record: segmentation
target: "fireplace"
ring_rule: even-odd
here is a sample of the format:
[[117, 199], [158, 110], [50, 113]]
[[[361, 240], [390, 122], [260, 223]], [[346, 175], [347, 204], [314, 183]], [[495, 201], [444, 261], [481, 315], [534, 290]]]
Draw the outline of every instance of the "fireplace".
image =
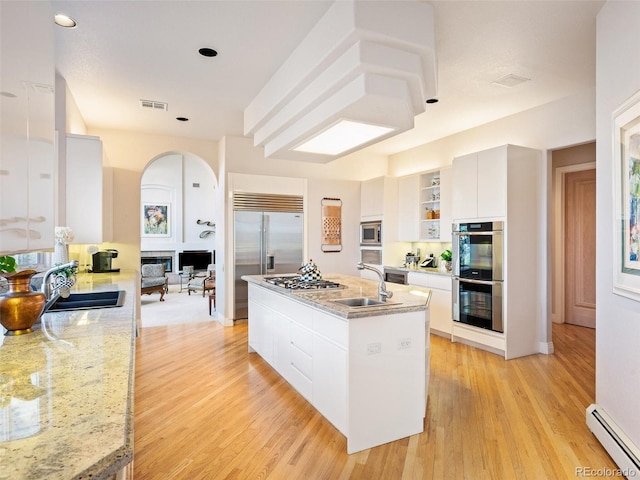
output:
[[176, 251], [141, 251], [141, 265], [150, 264], [163, 264], [165, 267], [165, 272], [169, 273], [173, 271], [173, 259]]
[[206, 270], [209, 264], [215, 264], [215, 251], [195, 250], [179, 252], [179, 269], [182, 270], [184, 266], [193, 266], [195, 271], [202, 270]]

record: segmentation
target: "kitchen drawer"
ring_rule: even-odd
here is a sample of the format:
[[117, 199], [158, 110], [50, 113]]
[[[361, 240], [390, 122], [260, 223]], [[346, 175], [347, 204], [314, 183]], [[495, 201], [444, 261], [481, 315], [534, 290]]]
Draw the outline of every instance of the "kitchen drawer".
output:
[[313, 331], [318, 334], [334, 342], [344, 348], [347, 348], [347, 338], [348, 326], [347, 321], [316, 310], [313, 310]]
[[289, 382], [307, 401], [312, 402], [312, 394], [313, 392], [312, 381], [301, 372], [293, 365], [289, 372]]
[[427, 274], [428, 278], [428, 284], [429, 288], [439, 289], [441, 290], [452, 291], [452, 277], [449, 275]]
[[312, 356], [312, 349], [313, 335], [312, 331], [306, 329], [293, 322], [291, 324], [291, 344], [295, 346], [301, 350], [308, 355]]
[[313, 376], [313, 366], [312, 357], [301, 350], [294, 345], [293, 344], [290, 350], [290, 355], [291, 363], [294, 368], [300, 372], [310, 380]]
[[279, 297], [271, 296], [276, 300], [276, 304], [273, 308], [285, 315], [293, 321], [310, 329], [312, 328], [312, 319], [310, 313], [310, 309], [306, 306], [296, 301], [278, 296]]

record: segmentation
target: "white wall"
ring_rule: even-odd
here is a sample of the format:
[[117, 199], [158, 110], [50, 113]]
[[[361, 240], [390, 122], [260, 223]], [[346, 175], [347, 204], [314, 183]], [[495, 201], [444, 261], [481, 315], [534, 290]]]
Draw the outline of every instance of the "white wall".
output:
[[538, 149], [543, 151], [584, 143], [595, 139], [595, 89], [586, 89], [581, 93], [492, 122], [391, 156], [389, 162], [389, 176], [401, 176], [450, 165], [453, 158], [459, 156], [507, 144], [516, 145]]
[[113, 172], [113, 243], [100, 245], [100, 249], [113, 248], [119, 249], [118, 267], [139, 270], [140, 261], [140, 183], [143, 171], [148, 164], [155, 159], [170, 153], [189, 153], [202, 159], [208, 164], [216, 175], [218, 174], [218, 142], [179, 137], [163, 136], [109, 129], [92, 128], [86, 133], [101, 137], [104, 150], [108, 156]]
[[596, 401], [626, 434], [636, 446], [640, 448], [640, 415], [638, 411], [638, 396], [640, 388], [640, 303], [612, 293], [613, 262], [613, 240], [614, 224], [612, 186], [613, 175], [612, 140], [612, 112], [640, 88], [640, 2], [609, 1], [604, 5], [597, 18], [597, 88], [596, 92], [597, 172], [596, 297]]
[[[360, 276], [355, 264], [359, 261], [359, 234], [360, 212], [360, 182], [318, 179], [308, 182], [307, 208], [308, 212], [308, 257], [314, 261], [322, 273], [339, 273], [349, 275]], [[322, 217], [321, 202], [324, 197], [339, 198], [342, 202], [341, 218], [342, 236], [342, 250], [338, 252], [323, 252], [321, 248], [322, 244]]]

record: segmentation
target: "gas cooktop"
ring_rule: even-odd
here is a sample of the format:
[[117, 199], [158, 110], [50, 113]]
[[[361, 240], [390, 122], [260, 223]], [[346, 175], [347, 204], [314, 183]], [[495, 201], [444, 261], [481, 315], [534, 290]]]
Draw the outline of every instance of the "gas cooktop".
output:
[[345, 288], [347, 287], [336, 282], [325, 280], [316, 280], [312, 281], [302, 280], [300, 276], [273, 276], [271, 277], [264, 277], [265, 281], [274, 285], [288, 289], [295, 290], [333, 289]]

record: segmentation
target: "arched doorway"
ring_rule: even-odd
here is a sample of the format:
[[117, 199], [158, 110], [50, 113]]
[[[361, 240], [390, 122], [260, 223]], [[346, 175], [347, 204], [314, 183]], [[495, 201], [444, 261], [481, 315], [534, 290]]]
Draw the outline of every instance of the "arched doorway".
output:
[[[189, 153], [177, 153], [169, 152], [152, 159], [142, 173], [140, 184], [140, 248], [142, 264], [159, 263], [164, 265], [170, 287], [175, 284], [174, 290], [179, 293], [182, 288], [178, 289], [184, 279], [179, 275], [183, 267], [188, 265], [205, 271], [209, 263], [216, 263], [216, 224], [217, 220], [216, 191], [218, 184], [216, 176], [211, 167], [201, 158]], [[142, 323], [145, 327], [144, 310], [142, 316]], [[152, 298], [148, 301], [158, 301]]]

